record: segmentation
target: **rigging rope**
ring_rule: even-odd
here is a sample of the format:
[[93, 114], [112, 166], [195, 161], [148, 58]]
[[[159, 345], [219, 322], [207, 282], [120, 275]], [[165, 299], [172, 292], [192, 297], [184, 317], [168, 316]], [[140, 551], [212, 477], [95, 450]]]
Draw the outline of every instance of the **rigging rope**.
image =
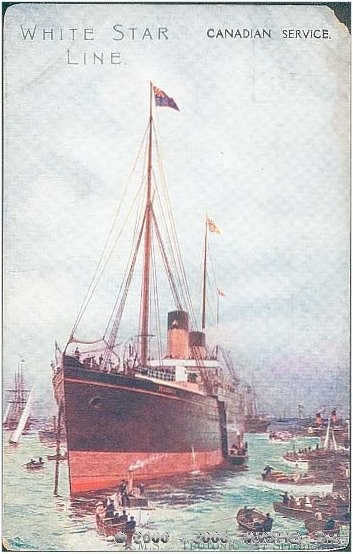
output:
[[[104, 333], [104, 337], [107, 335], [109, 328], [114, 317], [115, 309], [119, 300], [121, 293], [123, 289], [123, 283], [124, 283], [133, 254], [135, 246], [134, 245], [137, 238], [137, 231], [139, 222], [141, 222], [142, 213], [142, 209], [140, 205], [140, 212], [137, 211], [135, 225], [134, 233], [131, 245], [131, 248], [128, 260], [120, 286], [115, 303], [109, 319]], [[141, 185], [139, 189], [139, 195], [143, 189], [143, 185]], [[116, 248], [116, 242], [113, 247]], [[136, 201], [136, 196], [135, 199]]]
[[[188, 306], [186, 295], [184, 293], [184, 289], [182, 280], [178, 268], [178, 264], [175, 255], [175, 247], [174, 249], [170, 234], [168, 230], [168, 225], [165, 224], [165, 233], [169, 250], [170, 252], [170, 257], [173, 264], [176, 278], [179, 288], [179, 292], [176, 284], [173, 278], [175, 292], [179, 300], [176, 304], [177, 306], [179, 303], [178, 309], [183, 309], [182, 305], [186, 307]], [[157, 196], [161, 213], [165, 223], [167, 219], [164, 213], [163, 205], [161, 197], [158, 188], [157, 191]], [[163, 247], [163, 252], [166, 264], [168, 265], [169, 271], [171, 276], [173, 276], [173, 272], [171, 268], [167, 254], [167, 250]], [[162, 243], [162, 236], [158, 227], [158, 231], [160, 239], [160, 243]], [[155, 220], [157, 224], [157, 220], [155, 216]]]
[[[166, 202], [168, 220], [171, 232], [171, 239], [174, 246], [177, 257], [177, 263], [176, 267], [180, 272], [182, 282], [187, 301], [187, 308], [189, 312], [193, 327], [197, 328], [196, 320], [191, 298], [189, 287], [183, 262], [175, 226], [168, 189], [166, 185], [166, 179], [161, 157], [161, 150], [158, 139], [156, 127], [153, 122], [154, 133], [158, 156], [157, 160], [163, 186], [163, 190]], [[167, 233], [168, 231], [168, 225], [167, 227]]]
[[[108, 259], [100, 271], [100, 267], [103, 262], [104, 257], [108, 248], [109, 242], [113, 234], [120, 212], [122, 208], [132, 175], [134, 174], [141, 151], [146, 139], [149, 125], [147, 125], [132, 168], [128, 177], [126, 185], [121, 199], [118, 205], [109, 234], [108, 235], [90, 284], [88, 288], [85, 296], [82, 302], [69, 338], [73, 337], [88, 305], [111, 256], [112, 249], [108, 258]], [[121, 232], [114, 244], [113, 248], [114, 250], [117, 240], [121, 237]], [[97, 282], [93, 287], [93, 285], [97, 278]], [[126, 224], [126, 220], [124, 224]]]
[[131, 244], [130, 254], [128, 259], [128, 263], [126, 264], [124, 274], [120, 284], [120, 286], [113, 308], [109, 319], [104, 333], [104, 338], [108, 333], [110, 325], [111, 326], [122, 292], [124, 289], [124, 282], [126, 281], [136, 248], [137, 241], [139, 236], [137, 231], [139, 223], [140, 231], [143, 230], [145, 215], [145, 209], [144, 207], [142, 212], [136, 214], [136, 221], [134, 233]]
[[119, 327], [126, 300], [133, 275], [135, 265], [143, 233], [145, 223], [146, 215], [146, 211], [144, 216], [135, 250], [129, 271], [123, 293], [115, 318], [115, 320], [112, 327], [104, 354], [104, 367], [107, 367], [107, 365], [110, 360], [111, 353], [113, 349]]
[[175, 304], [178, 310], [182, 310], [182, 305], [179, 297], [178, 292], [169, 263], [165, 250], [154, 211], [152, 209], [152, 217], [155, 228], [156, 234], [160, 249], [167, 276], [173, 296]]
[[154, 298], [155, 318], [157, 343], [157, 347], [159, 364], [161, 364], [162, 354], [161, 328], [159, 297], [158, 293], [157, 270], [156, 263], [155, 248], [154, 241], [152, 241], [152, 250], [151, 254], [152, 266], [152, 271], [153, 293]]

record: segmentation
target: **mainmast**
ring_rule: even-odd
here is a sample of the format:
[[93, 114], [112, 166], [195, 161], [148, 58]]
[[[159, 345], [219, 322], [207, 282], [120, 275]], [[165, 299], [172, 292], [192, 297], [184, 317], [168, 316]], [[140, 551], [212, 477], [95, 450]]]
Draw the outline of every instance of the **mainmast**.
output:
[[141, 309], [140, 330], [140, 361], [141, 365], [146, 365], [148, 357], [149, 324], [150, 292], [150, 277], [151, 255], [152, 231], [152, 170], [152, 129], [153, 125], [152, 106], [152, 83], [150, 83], [150, 105], [149, 128], [148, 150], [147, 183], [145, 217], [144, 259], [143, 263], [142, 284]]

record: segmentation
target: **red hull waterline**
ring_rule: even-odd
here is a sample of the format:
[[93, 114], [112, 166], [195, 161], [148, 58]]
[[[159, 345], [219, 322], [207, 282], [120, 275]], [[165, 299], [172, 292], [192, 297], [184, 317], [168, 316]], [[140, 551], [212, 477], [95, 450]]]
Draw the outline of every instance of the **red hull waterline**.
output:
[[116, 487], [120, 480], [128, 477], [127, 468], [133, 469], [134, 481], [144, 482], [150, 480], [185, 473], [213, 468], [225, 464], [221, 451], [216, 451], [181, 453], [158, 453], [142, 452], [138, 453], [96, 452], [85, 452], [73, 451], [69, 452], [70, 476], [70, 489], [72, 494]]

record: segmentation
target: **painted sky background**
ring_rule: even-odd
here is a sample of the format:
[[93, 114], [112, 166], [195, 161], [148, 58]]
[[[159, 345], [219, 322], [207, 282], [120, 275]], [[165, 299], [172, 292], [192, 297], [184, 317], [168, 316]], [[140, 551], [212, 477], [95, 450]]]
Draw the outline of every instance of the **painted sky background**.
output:
[[[324, 405], [347, 409], [349, 388], [349, 33], [328, 8], [315, 6], [224, 5], [217, 6], [40, 5], [20, 4], [6, 11], [4, 37], [4, 371], [5, 385], [10, 384], [19, 352], [27, 360], [27, 375], [36, 379], [38, 405], [51, 402], [51, 364], [54, 340], [65, 345], [110, 227], [115, 208], [125, 186], [148, 119], [148, 85], [151, 80], [176, 100], [181, 112], [160, 107], [157, 114], [164, 164], [180, 242], [197, 309], [200, 302], [200, 264], [205, 211], [211, 215], [222, 230], [221, 237], [210, 237], [219, 286], [226, 294], [221, 306], [221, 328], [209, 330], [213, 341], [220, 334], [243, 377], [256, 383], [260, 406], [271, 413], [296, 413], [297, 404], [303, 404], [307, 413]], [[169, 41], [113, 41], [113, 24], [143, 28], [168, 27]], [[272, 28], [272, 39], [252, 40], [206, 38], [207, 28]], [[75, 61], [85, 52], [121, 52], [122, 65], [70, 66], [66, 63], [68, 47]], [[283, 40], [282, 28], [328, 28], [331, 40]], [[88, 336], [108, 318], [117, 284], [112, 277], [102, 298], [94, 322], [88, 321]], [[23, 40], [20, 25], [28, 27], [63, 29], [64, 40]], [[95, 41], [68, 40], [71, 28], [94, 28]], [[133, 320], [126, 320], [127, 336], [134, 332]], [[119, 252], [115, 267], [109, 275], [119, 277]]]

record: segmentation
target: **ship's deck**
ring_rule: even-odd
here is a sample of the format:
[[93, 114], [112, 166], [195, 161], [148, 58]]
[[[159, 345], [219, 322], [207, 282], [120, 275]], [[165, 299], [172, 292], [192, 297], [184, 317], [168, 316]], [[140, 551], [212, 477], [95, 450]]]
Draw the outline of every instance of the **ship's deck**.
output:
[[182, 388], [199, 394], [205, 396], [206, 392], [200, 389], [199, 384], [186, 381], [180, 381], [165, 379], [161, 379], [147, 374], [145, 375], [139, 375], [138, 373], [134, 376], [137, 378], [142, 378], [150, 381], [155, 383], [159, 385], [165, 385], [167, 381], [169, 387], [178, 388]]
[[[218, 360], [212, 359], [201, 359], [203, 360], [190, 359], [168, 358], [149, 360], [147, 367], [128, 368], [124, 363], [124, 369], [120, 368], [115, 368], [110, 371], [104, 370], [96, 363], [88, 365], [71, 355], [66, 357], [70, 362], [70, 366], [79, 368], [90, 373], [97, 373], [117, 375], [138, 379], [142, 379], [163, 386], [163, 385], [177, 389], [187, 390], [205, 397], [208, 394], [200, 380], [200, 371], [210, 370], [216, 376], [222, 369]], [[60, 373], [60, 365], [54, 373], [55, 374]]]

